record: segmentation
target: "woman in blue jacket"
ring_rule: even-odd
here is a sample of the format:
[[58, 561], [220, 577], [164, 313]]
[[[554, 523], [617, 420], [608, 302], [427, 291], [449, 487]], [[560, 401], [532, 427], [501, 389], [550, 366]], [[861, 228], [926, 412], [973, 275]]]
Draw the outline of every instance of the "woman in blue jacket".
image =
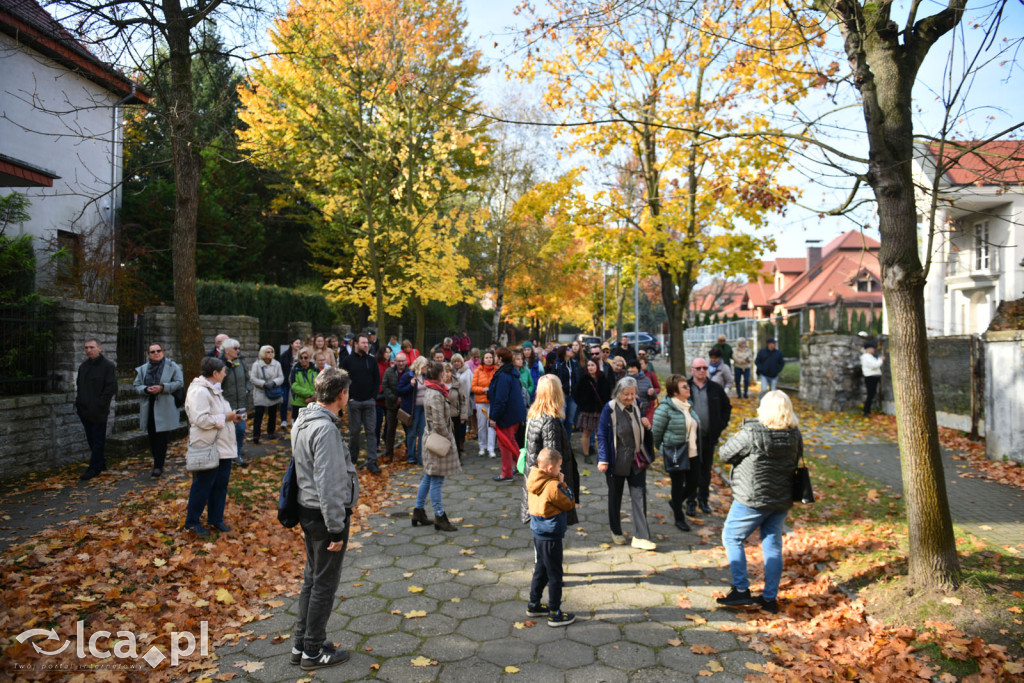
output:
[[519, 371], [515, 366], [513, 353], [507, 347], [499, 347], [496, 351], [500, 364], [489, 385], [487, 396], [490, 406], [489, 419], [496, 429], [506, 437], [497, 439], [501, 455], [501, 473], [494, 477], [494, 481], [512, 481], [514, 470], [519, 453], [518, 448], [512, 449], [509, 444], [516, 444], [515, 438], [518, 427], [526, 418], [526, 411]]
[[598, 469], [606, 475], [609, 493], [608, 515], [614, 544], [622, 545], [626, 542], [621, 523], [621, 508], [623, 489], [628, 482], [630, 492], [634, 535], [631, 546], [643, 550], [654, 550], [658, 547], [651, 539], [646, 516], [646, 469], [653, 460], [653, 437], [649, 420], [641, 415], [636, 403], [637, 391], [636, 379], [627, 376], [618, 381], [612, 394], [612, 400], [603, 407], [598, 430]]

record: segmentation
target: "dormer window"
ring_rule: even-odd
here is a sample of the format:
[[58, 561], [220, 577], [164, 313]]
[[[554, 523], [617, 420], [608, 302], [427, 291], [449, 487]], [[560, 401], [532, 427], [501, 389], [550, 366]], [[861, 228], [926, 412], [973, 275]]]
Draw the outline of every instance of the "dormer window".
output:
[[874, 279], [870, 275], [863, 276], [856, 281], [856, 291], [861, 292], [870, 292], [874, 291]]

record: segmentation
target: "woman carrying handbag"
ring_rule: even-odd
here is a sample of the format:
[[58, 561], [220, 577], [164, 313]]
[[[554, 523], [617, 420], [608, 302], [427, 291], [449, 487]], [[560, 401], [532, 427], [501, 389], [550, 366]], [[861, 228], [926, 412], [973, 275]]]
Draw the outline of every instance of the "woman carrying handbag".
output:
[[423, 409], [425, 418], [422, 455], [424, 473], [418, 490], [415, 508], [412, 515], [412, 526], [432, 524], [425, 514], [424, 506], [429, 492], [435, 517], [432, 523], [436, 531], [456, 531], [457, 527], [449, 521], [442, 502], [442, 488], [445, 477], [461, 473], [462, 469], [452, 428], [450, 406], [448, 402], [449, 390], [445, 383], [451, 381], [446, 375], [443, 362], [428, 362], [426, 367]]
[[666, 382], [667, 398], [656, 407], [653, 418], [654, 447], [661, 452], [665, 466], [671, 480], [671, 492], [670, 505], [677, 529], [690, 532], [682, 504], [696, 490], [696, 462], [699, 456], [700, 421], [690, 402], [690, 388], [686, 377], [673, 373]]

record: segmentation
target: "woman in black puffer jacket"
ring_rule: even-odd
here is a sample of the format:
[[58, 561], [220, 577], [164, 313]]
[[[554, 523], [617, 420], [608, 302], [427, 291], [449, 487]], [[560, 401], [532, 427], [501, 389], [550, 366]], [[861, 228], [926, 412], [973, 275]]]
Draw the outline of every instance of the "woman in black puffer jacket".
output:
[[[564, 427], [565, 401], [561, 383], [557, 375], [549, 374], [539, 377], [535, 399], [531, 405], [527, 414], [525, 446], [527, 452], [524, 471], [524, 483], [521, 499], [521, 521], [525, 524], [530, 524], [530, 516], [528, 506], [528, 495], [525, 484], [529, 477], [531, 468], [536, 466], [538, 453], [545, 448], [550, 448], [558, 452], [562, 457], [562, 469], [566, 484], [572, 492], [579, 507], [579, 470], [571, 445], [569, 436]], [[566, 513], [568, 526], [579, 523], [575, 507]]]
[[[757, 419], [747, 419], [739, 432], [719, 449], [721, 463], [732, 465], [732, 481], [733, 501], [723, 528], [722, 537], [732, 576], [732, 590], [726, 597], [717, 599], [717, 603], [728, 606], [759, 605], [768, 612], [778, 613], [777, 596], [782, 570], [782, 534], [786, 517], [792, 505], [792, 483], [794, 471], [802, 455], [803, 441], [789, 397], [783, 391], [770, 391], [761, 401]], [[750, 594], [746, 560], [743, 544], [747, 537], [760, 528], [764, 562], [764, 588], [761, 596], [753, 598]]]

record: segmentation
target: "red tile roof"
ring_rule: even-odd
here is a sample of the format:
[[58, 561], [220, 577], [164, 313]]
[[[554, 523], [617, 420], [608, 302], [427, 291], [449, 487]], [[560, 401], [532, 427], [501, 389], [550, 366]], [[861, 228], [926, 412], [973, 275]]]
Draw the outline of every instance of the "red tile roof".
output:
[[774, 261], [778, 270], [784, 273], [802, 273], [806, 267], [806, 258], [778, 258]]
[[79, 42], [35, 0], [0, 0], [0, 32], [9, 35], [17, 42], [28, 46], [40, 53], [55, 60], [70, 70], [95, 83], [117, 95], [132, 98], [125, 102], [131, 104], [146, 103], [151, 99], [149, 93], [108, 64], [97, 58], [83, 45]]
[[862, 251], [866, 249], [874, 249], [876, 250], [880, 248], [880, 242], [868, 236], [857, 230], [851, 230], [835, 238], [826, 244], [822, 249], [822, 255], [823, 259], [836, 250], [843, 250]]
[[[970, 149], [978, 143], [963, 141], [948, 141], [942, 149], [942, 158], [940, 164], [950, 182], [956, 185], [1024, 185], [1024, 141], [1008, 140], [1001, 140], [981, 144], [976, 150], [964, 154], [964, 150]], [[938, 160], [941, 145], [933, 143], [928, 145], [931, 153]]]
[[[782, 292], [770, 299], [772, 303], [781, 304], [791, 311], [811, 305], [835, 302], [837, 296], [841, 296], [846, 304], [867, 303], [881, 304], [880, 270], [877, 248], [856, 251], [844, 248], [834, 248], [817, 266], [799, 276]], [[857, 279], [865, 271], [871, 274], [875, 281], [875, 292], [857, 292]]]

